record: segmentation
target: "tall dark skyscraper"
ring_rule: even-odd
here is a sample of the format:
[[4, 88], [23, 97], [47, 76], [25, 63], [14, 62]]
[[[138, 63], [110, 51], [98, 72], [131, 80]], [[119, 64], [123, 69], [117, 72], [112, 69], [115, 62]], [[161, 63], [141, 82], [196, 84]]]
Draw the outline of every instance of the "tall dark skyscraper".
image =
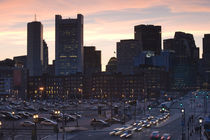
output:
[[84, 74], [86, 75], [90, 75], [94, 73], [98, 73], [101, 72], [101, 51], [96, 51], [94, 46], [85, 46], [84, 49]]
[[197, 76], [197, 65], [199, 58], [199, 48], [196, 47], [193, 35], [188, 33], [180, 32], [176, 32], [174, 38], [175, 39], [170, 39], [164, 40], [164, 50], [173, 50], [175, 53], [173, 71], [173, 83], [172, 88], [190, 88], [196, 86]]
[[134, 59], [140, 52], [141, 54], [142, 48], [142, 46], [138, 40], [135, 40], [131, 39], [129, 40], [122, 40], [119, 42], [117, 42], [117, 72], [121, 72], [123, 74], [132, 74], [133, 72], [134, 63]]
[[55, 42], [56, 49], [55, 52], [56, 56], [55, 67], [55, 74], [58, 75], [67, 75], [74, 74], [78, 72], [83, 72], [83, 15], [79, 14], [78, 14], [76, 19], [62, 19], [62, 15], [56, 15], [55, 18], [55, 33], [56, 37]]
[[205, 34], [203, 40], [203, 57], [205, 65], [208, 65], [210, 69], [210, 34]]
[[45, 40], [43, 40], [43, 73], [47, 73], [47, 69], [49, 60], [48, 59], [48, 48], [47, 44]]
[[138, 25], [134, 27], [134, 32], [135, 32], [134, 34], [135, 40], [139, 40], [141, 43], [143, 47], [143, 51], [154, 51], [156, 55], [157, 54], [160, 54], [161, 50], [161, 26], [147, 25]]
[[37, 76], [42, 75], [43, 57], [43, 24], [42, 26], [41, 22], [35, 21], [27, 24], [27, 67], [29, 71], [29, 76]]
[[203, 70], [201, 74], [203, 77], [203, 84], [204, 88], [209, 89], [210, 87], [210, 34], [205, 34], [203, 40], [203, 61], [202, 70]]

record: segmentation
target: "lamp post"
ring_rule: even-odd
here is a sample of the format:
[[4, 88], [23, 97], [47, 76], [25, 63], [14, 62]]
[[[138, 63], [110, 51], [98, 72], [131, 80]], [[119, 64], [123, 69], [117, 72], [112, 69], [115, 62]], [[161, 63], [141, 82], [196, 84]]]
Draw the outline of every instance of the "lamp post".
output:
[[125, 124], [125, 96], [126, 95], [122, 94], [123, 102], [123, 108], [124, 106], [123, 111], [123, 115], [124, 113], [123, 118], [123, 124]]
[[[14, 140], [14, 118], [12, 122], [13, 122], [12, 126], [13, 124], [12, 133], [12, 139]], [[13, 110], [12, 113], [13, 117], [15, 114], [15, 112]]]
[[[58, 140], [58, 135], [59, 131], [58, 124], [58, 117], [60, 116], [60, 112], [61, 111], [57, 110], [53, 113], [56, 115], [57, 124], [56, 127], [57, 139]], [[63, 117], [64, 117], [64, 116], [63, 115]]]
[[201, 132], [202, 128], [203, 118], [199, 118], [200, 130], [200, 140], [202, 140], [202, 136]]
[[[44, 87], [39, 87], [39, 91], [40, 89], [42, 99], [43, 99], [43, 95]], [[39, 97], [40, 97], [40, 96], [39, 95]]]
[[185, 124], [185, 109], [183, 108], [181, 109], [182, 117], [182, 124], [181, 122], [182, 126], [182, 140], [185, 140], [185, 134], [184, 130]]
[[[0, 121], [0, 130], [2, 129], [2, 121]], [[0, 140], [2, 135], [3, 137], [3, 132], [0, 131], [0, 132]]]
[[35, 124], [34, 130], [32, 134], [32, 140], [37, 140], [37, 128], [38, 116], [39, 118], [38, 114], [34, 114], [33, 116], [33, 120]]

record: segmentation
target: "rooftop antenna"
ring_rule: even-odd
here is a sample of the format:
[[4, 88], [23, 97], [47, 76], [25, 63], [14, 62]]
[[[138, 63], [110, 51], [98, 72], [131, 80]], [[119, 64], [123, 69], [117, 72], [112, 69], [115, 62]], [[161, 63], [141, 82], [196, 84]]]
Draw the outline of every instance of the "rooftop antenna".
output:
[[37, 18], [35, 13], [34, 20], [37, 21]]

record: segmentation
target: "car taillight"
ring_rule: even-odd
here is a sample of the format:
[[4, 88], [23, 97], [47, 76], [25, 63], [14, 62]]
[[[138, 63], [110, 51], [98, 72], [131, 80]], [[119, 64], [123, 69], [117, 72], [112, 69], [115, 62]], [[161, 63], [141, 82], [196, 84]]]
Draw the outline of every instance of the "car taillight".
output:
[[161, 140], [164, 140], [164, 137], [162, 135]]
[[154, 136], [157, 138], [159, 138], [159, 135]]
[[168, 137], [167, 140], [170, 140], [170, 137]]

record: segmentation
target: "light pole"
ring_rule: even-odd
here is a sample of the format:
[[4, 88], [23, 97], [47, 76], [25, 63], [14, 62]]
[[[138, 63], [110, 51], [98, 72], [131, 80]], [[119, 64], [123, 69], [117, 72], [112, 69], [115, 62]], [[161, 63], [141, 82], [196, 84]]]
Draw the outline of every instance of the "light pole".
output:
[[[57, 139], [58, 140], [58, 135], [59, 131], [58, 124], [58, 118], [60, 115], [60, 111], [58, 110], [57, 109], [54, 113], [56, 116], [57, 125], [56, 126]], [[63, 117], [64, 117], [64, 116], [63, 115]]]
[[182, 126], [182, 140], [185, 140], [185, 134], [184, 130], [185, 124], [185, 109], [183, 108], [181, 109], [182, 117], [182, 124], [181, 122]]
[[126, 95], [122, 94], [123, 102], [123, 124], [125, 124], [125, 96]]
[[[43, 100], [43, 95], [44, 87], [39, 87], [39, 89], [41, 93], [41, 97]], [[40, 96], [39, 95], [39, 97], [40, 97]]]
[[38, 114], [34, 114], [33, 116], [33, 120], [35, 124], [34, 130], [32, 134], [32, 140], [37, 140], [37, 126], [38, 118], [39, 118]]
[[[0, 130], [2, 129], [2, 121], [0, 121]], [[2, 135], [3, 137], [3, 132], [0, 131], [0, 132], [0, 140]]]
[[[12, 133], [12, 139], [14, 140], [14, 118], [13, 117], [13, 124]], [[13, 116], [14, 117], [15, 114], [15, 112], [13, 110], [12, 113]]]
[[200, 140], [202, 140], [202, 133], [201, 135], [202, 130], [202, 126], [203, 118], [199, 118], [200, 130]]

